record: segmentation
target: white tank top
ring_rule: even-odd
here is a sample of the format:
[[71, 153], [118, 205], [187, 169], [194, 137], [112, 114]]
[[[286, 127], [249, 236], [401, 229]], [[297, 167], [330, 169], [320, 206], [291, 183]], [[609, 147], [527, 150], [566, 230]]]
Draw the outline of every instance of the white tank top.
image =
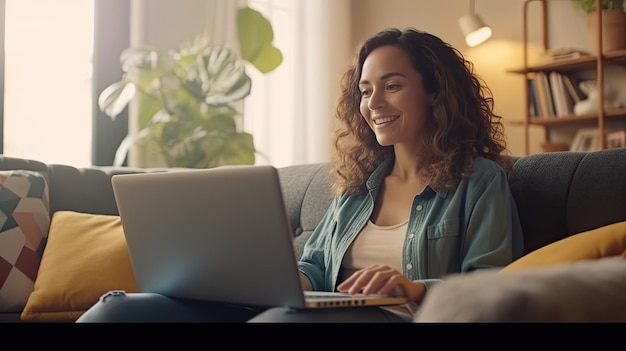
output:
[[357, 270], [373, 264], [384, 264], [396, 269], [402, 273], [402, 250], [408, 224], [408, 219], [404, 222], [396, 225], [388, 226], [379, 226], [368, 220], [367, 224], [361, 231], [348, 249], [342, 263], [343, 273], [339, 280], [344, 280]]

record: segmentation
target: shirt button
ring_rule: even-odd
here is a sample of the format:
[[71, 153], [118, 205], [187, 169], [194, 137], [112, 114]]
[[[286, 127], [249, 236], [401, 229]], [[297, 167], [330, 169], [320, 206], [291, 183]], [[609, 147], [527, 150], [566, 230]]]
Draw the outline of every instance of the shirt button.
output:
[[412, 268], [412, 264], [408, 263], [406, 266], [407, 271], [408, 270], [411, 270]]
[[410, 233], [408, 237], [410, 238], [408, 239], [413, 239], [415, 235], [414, 233]]
[[423, 206], [421, 205], [417, 205], [416, 208], [417, 211], [421, 211], [423, 208]]

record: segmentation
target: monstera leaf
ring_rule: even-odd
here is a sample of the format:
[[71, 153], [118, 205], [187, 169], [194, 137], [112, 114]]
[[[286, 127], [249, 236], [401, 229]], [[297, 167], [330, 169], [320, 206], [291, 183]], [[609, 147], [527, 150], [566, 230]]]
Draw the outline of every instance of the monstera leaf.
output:
[[107, 115], [113, 119], [123, 111], [135, 95], [135, 86], [125, 80], [121, 80], [110, 85], [101, 93], [98, 100], [99, 108]]
[[186, 77], [180, 77], [183, 86], [191, 92], [197, 94], [196, 97], [210, 105], [218, 105], [231, 103], [242, 99], [250, 94], [251, 85], [251, 81], [245, 70], [245, 66], [235, 53], [230, 50], [223, 47], [208, 47], [199, 55], [194, 63], [186, 71]]

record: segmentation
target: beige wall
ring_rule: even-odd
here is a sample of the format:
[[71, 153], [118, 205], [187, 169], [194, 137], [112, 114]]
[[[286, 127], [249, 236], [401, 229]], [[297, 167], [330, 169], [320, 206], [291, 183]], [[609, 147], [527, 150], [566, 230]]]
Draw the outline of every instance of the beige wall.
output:
[[[524, 97], [523, 98], [523, 76], [506, 72], [509, 70], [523, 66], [523, 10], [524, 0], [475, 0], [475, 10], [494, 31], [491, 39], [478, 47], [469, 48], [464, 42], [456, 20], [469, 10], [469, 0], [352, 0], [353, 12], [352, 34], [355, 45], [360, 41], [386, 27], [414, 27], [438, 36], [457, 48], [471, 61], [475, 64], [476, 72], [483, 77], [493, 92], [496, 106], [496, 112], [504, 117], [509, 149], [513, 154], [524, 155], [523, 129], [522, 125]], [[569, 1], [548, 1], [549, 47], [573, 47], [587, 50], [591, 50], [590, 38], [584, 23], [584, 14]], [[531, 60], [536, 59], [541, 36], [540, 23], [541, 8], [539, 1], [531, 1], [529, 5], [529, 39], [534, 47], [531, 52]], [[531, 128], [530, 153], [541, 152], [541, 143], [545, 140], [542, 128]]]

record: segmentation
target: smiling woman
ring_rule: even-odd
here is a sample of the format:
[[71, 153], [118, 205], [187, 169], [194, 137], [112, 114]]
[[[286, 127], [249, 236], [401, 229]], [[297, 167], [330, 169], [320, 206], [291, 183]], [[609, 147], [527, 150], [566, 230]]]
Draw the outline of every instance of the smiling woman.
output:
[[91, 119], [84, 117], [92, 114], [92, 98], [91, 94], [94, 21], [94, 0], [58, 0], [53, 2], [45, 0], [5, 0], [4, 132], [4, 155], [35, 159], [50, 163], [62, 163], [80, 166], [91, 164]]

